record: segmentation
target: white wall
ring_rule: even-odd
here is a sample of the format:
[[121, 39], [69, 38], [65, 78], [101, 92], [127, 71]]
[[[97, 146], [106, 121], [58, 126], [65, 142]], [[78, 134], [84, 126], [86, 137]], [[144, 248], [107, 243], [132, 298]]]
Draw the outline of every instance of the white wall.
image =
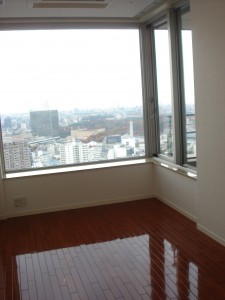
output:
[[191, 5], [193, 36], [194, 64], [196, 97], [197, 123], [197, 144], [198, 166], [198, 182], [197, 207], [198, 227], [221, 242], [225, 244], [225, 40], [224, 36], [225, 24], [225, 20], [224, 16], [225, 10], [225, 0], [192, 0]]
[[[4, 179], [4, 186], [7, 204], [6, 211], [7, 216], [24, 215], [34, 213], [51, 211], [104, 204], [116, 202], [142, 199], [154, 196], [154, 190], [152, 168], [152, 164], [140, 164], [136, 165], [124, 166], [110, 168], [64, 173], [9, 179]], [[13, 204], [13, 199], [17, 197], [22, 197], [26, 196], [28, 200], [28, 206], [25, 208], [15, 208]]]
[[[152, 163], [147, 164], [133, 165], [73, 172], [8, 179], [3, 180], [6, 202], [5, 215], [9, 217], [45, 212], [96, 205], [156, 197], [193, 220], [196, 220], [196, 195], [197, 181]], [[27, 196], [28, 206], [24, 208], [15, 208], [13, 201], [14, 198]]]
[[166, 168], [156, 164], [153, 168], [154, 169], [155, 191], [156, 197], [165, 203], [183, 214], [194, 221], [197, 221], [196, 216], [196, 202], [197, 184], [197, 180], [190, 177], [185, 176]]

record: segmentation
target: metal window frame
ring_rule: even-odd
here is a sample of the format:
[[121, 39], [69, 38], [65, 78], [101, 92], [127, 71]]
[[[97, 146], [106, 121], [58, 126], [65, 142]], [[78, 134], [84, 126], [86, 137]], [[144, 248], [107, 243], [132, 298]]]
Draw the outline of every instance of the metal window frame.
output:
[[167, 24], [168, 28], [169, 40], [169, 50], [170, 58], [172, 53], [170, 39], [170, 30], [169, 13], [168, 11], [165, 13], [160, 15], [158, 19], [156, 19], [150, 24], [149, 29], [149, 33], [151, 37], [152, 57], [151, 55], [152, 62], [152, 66], [153, 88], [154, 109], [155, 123], [155, 133], [156, 131], [155, 138], [155, 147], [153, 155], [176, 164], [176, 143], [175, 139], [176, 135], [175, 126], [174, 105], [173, 100], [174, 96], [173, 87], [173, 73], [172, 60], [170, 61], [171, 79], [171, 83], [172, 101], [171, 105], [172, 105], [173, 122], [173, 126], [174, 148], [174, 153], [173, 157], [171, 157], [164, 155], [160, 153], [160, 145], [159, 122], [159, 118], [158, 97], [157, 86], [156, 63], [156, 53], [155, 46], [154, 33], [154, 29], [164, 24]]
[[142, 83], [143, 103], [144, 123], [145, 145], [145, 149], [146, 157], [152, 157], [154, 150], [154, 144], [155, 138], [154, 125], [155, 123], [153, 119], [154, 115], [154, 110], [153, 106], [154, 104], [152, 92], [152, 85], [153, 79], [152, 81], [151, 66], [152, 62], [151, 57], [151, 40], [145, 25], [141, 24], [140, 27], [140, 49], [141, 61]]
[[[195, 169], [192, 165], [188, 164], [186, 150], [186, 114], [184, 93], [183, 63], [181, 37], [181, 25], [178, 20], [180, 16], [190, 11], [190, 5], [188, 0], [180, 0], [171, 8], [165, 12], [159, 15], [154, 17], [151, 21], [146, 23], [151, 41], [151, 49], [150, 53], [151, 57], [151, 63], [149, 66], [151, 69], [152, 81], [149, 83], [152, 89], [152, 97], [154, 104], [154, 126], [155, 130], [154, 141], [151, 142], [154, 146], [153, 156], [156, 156], [164, 160], [169, 161], [182, 166]], [[171, 79], [172, 101], [173, 124], [174, 146], [174, 158], [169, 157], [160, 153], [159, 117], [158, 112], [157, 86], [156, 65], [154, 35], [154, 29], [164, 23], [162, 22], [167, 22], [168, 26], [170, 57]]]
[[[180, 130], [181, 134], [180, 138], [181, 150], [181, 158], [180, 165], [182, 165], [186, 167], [196, 169], [196, 166], [192, 166], [194, 165], [188, 163], [187, 154], [187, 147], [186, 124], [186, 111], [185, 92], [184, 73], [183, 56], [182, 35], [181, 37], [182, 30], [181, 17], [186, 13], [190, 12], [190, 6], [188, 2], [184, 1], [181, 5], [177, 7], [175, 11], [175, 15], [177, 43], [177, 55], [178, 69], [178, 73], [179, 79], [178, 77], [179, 90], [180, 120]], [[197, 159], [196, 157], [196, 161], [197, 163]]]
[[178, 54], [179, 51], [177, 47], [177, 30], [176, 13], [174, 9], [170, 9], [168, 13], [169, 31], [170, 49], [171, 61], [172, 83], [172, 96], [173, 102], [174, 124], [174, 135], [175, 149], [174, 162], [179, 165], [182, 165], [183, 159], [183, 144], [181, 141], [183, 140], [182, 127], [182, 113], [181, 115], [182, 106], [180, 100], [181, 97], [180, 86], [179, 65]]
[[6, 173], [5, 165], [4, 154], [3, 144], [2, 131], [2, 125], [1, 114], [0, 116], [0, 178], [4, 178]]

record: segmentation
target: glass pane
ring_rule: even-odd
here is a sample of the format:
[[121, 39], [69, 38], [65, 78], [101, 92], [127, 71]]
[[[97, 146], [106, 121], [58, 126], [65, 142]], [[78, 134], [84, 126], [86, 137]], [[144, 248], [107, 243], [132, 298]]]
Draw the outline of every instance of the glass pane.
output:
[[185, 108], [185, 122], [186, 120], [185, 129], [185, 147], [186, 151], [185, 156], [185, 163], [196, 166], [196, 138], [195, 115], [195, 106], [194, 87], [193, 64], [192, 38], [192, 33], [190, 23], [190, 12], [186, 12], [181, 15], [181, 33], [182, 53], [183, 75], [183, 83], [184, 93], [183, 93]]
[[4, 31], [0, 32], [1, 45], [0, 50], [1, 113], [2, 134], [5, 168], [7, 172], [18, 170], [44, 168], [74, 164], [143, 157], [145, 152], [141, 74], [140, 59], [139, 30], [132, 29], [99, 30], [48, 30]]
[[174, 148], [173, 125], [173, 120], [171, 92], [171, 76], [170, 59], [169, 40], [167, 24], [162, 25], [154, 29], [155, 55], [156, 72], [157, 86], [158, 110], [158, 114], [159, 120], [158, 119], [159, 129], [159, 135], [160, 153], [169, 157], [173, 157], [174, 153]]

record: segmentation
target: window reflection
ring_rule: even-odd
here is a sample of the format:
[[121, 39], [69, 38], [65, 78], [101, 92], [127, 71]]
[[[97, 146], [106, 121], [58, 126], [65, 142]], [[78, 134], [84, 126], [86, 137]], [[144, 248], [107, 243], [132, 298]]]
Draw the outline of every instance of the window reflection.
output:
[[178, 249], [173, 245], [166, 240], [164, 240], [165, 264], [164, 269], [165, 267], [165, 274], [169, 274], [165, 278], [165, 282], [168, 290], [169, 286], [176, 294], [180, 299], [194, 299], [198, 297], [198, 267], [194, 263], [190, 262], [188, 258]]
[[99, 299], [95, 297], [96, 285], [102, 296], [100, 299], [104, 299], [111, 295], [113, 300], [117, 298], [130, 299], [139, 299], [140, 295], [145, 299], [198, 299], [198, 267], [185, 256], [183, 252], [178, 249], [166, 239], [158, 237], [152, 237], [147, 234], [91, 244], [83, 244], [72, 247], [48, 250], [17, 255], [14, 259], [14, 295], [20, 295], [18, 299], [64, 299], [65, 294], [69, 298]]

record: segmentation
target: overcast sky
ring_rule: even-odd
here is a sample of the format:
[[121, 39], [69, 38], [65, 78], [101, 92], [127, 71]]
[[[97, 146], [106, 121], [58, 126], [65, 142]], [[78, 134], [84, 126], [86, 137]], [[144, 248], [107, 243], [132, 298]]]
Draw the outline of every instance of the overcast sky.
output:
[[104, 108], [118, 106], [129, 106], [142, 105], [142, 97], [140, 64], [139, 31], [133, 30], [66, 30], [44, 31], [0, 31], [0, 67], [1, 113], [27, 112], [33, 110], [50, 108], [60, 110], [78, 108]]
[[[140, 61], [139, 31], [134, 29], [126, 30], [83, 30], [7, 31], [0, 31], [0, 89], [1, 93], [0, 112], [4, 114], [19, 112], [27, 112], [31, 110], [52, 109], [64, 110], [78, 108], [105, 108], [119, 106], [131, 106], [142, 105], [142, 95]], [[168, 32], [164, 30], [157, 30], [156, 35], [157, 45], [157, 65], [159, 92], [159, 103], [164, 104], [171, 103], [171, 95], [169, 75], [170, 71], [168, 52]], [[191, 31], [183, 31], [185, 66], [185, 87], [186, 99], [187, 103], [194, 103], [194, 96]]]
[[[171, 104], [172, 102], [171, 76], [170, 61], [169, 41], [168, 36], [168, 30], [155, 30], [156, 61], [157, 76], [158, 96], [158, 100], [160, 105]], [[189, 30], [182, 30], [182, 48], [183, 60], [184, 82], [185, 100], [186, 104], [194, 104], [194, 89], [193, 66], [193, 62], [192, 39], [192, 32]]]

